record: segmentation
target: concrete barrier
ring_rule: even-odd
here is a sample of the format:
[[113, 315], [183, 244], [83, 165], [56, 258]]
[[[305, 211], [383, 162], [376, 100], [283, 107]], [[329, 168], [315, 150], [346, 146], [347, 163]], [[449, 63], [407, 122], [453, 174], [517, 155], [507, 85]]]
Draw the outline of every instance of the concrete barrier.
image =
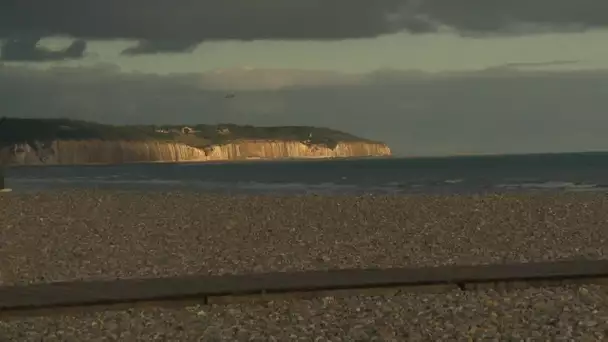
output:
[[419, 268], [365, 269], [349, 269], [322, 271], [213, 276], [195, 276], [149, 279], [127, 279], [111, 281], [84, 281], [51, 283], [22, 286], [0, 287], [0, 315], [41, 310], [49, 314], [58, 309], [82, 307], [96, 307], [100, 310], [105, 310], [110, 306], [136, 306], [147, 303], [157, 305], [193, 302], [201, 304], [224, 303], [233, 301], [282, 297], [325, 296], [337, 293], [364, 294], [370, 291], [389, 292], [428, 289], [432, 291], [471, 290], [490, 287], [503, 288], [509, 284], [521, 287], [523, 283], [535, 286], [560, 285], [564, 283], [597, 283], [608, 284], [608, 260], [575, 260], [567, 261], [494, 265], [464, 266], [451, 266]]
[[0, 193], [10, 192], [13, 190], [9, 188], [6, 188], [5, 179], [5, 171], [2, 165], [0, 165]]

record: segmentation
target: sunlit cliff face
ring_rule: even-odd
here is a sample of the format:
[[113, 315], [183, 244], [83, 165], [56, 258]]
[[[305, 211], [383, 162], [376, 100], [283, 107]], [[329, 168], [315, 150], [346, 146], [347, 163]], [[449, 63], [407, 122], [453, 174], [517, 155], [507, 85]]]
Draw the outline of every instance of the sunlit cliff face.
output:
[[249, 140], [222, 145], [211, 146], [204, 149], [177, 143], [150, 142], [102, 141], [57, 141], [46, 144], [36, 149], [27, 144], [19, 144], [3, 148], [0, 152], [0, 158], [4, 163], [22, 165], [53, 164], [110, 164], [140, 162], [186, 162], [220, 160], [265, 159], [296, 158], [330, 158], [376, 156], [386, 156], [391, 155], [390, 147], [380, 143], [354, 142], [342, 142], [332, 149], [322, 145], [308, 145], [298, 141], [253, 141]]

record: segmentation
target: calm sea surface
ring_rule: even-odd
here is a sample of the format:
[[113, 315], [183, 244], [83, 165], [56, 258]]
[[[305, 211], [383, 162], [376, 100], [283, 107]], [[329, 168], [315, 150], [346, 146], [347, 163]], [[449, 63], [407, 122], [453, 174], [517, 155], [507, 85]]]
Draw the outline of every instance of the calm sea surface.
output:
[[169, 164], [131, 164], [111, 166], [65, 166], [19, 167], [9, 168], [6, 173], [6, 186], [17, 192], [41, 191], [71, 188], [96, 188], [138, 190], [187, 190], [238, 193], [451, 193], [473, 193], [526, 190], [575, 191], [608, 191], [608, 153], [580, 153], [576, 154], [561, 154], [433, 158], [405, 158], [289, 161], [261, 161], [217, 163]]

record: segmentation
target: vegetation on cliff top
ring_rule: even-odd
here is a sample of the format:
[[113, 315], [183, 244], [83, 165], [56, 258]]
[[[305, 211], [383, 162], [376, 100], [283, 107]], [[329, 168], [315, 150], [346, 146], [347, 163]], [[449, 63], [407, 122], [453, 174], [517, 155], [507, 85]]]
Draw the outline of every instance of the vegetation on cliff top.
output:
[[269, 140], [300, 141], [312, 144], [321, 144], [333, 149], [340, 142], [359, 141], [372, 142], [347, 133], [325, 128], [301, 126], [258, 127], [245, 125], [226, 124], [214, 125], [134, 125], [124, 126], [108, 125], [85, 121], [66, 119], [33, 119], [7, 118], [0, 126], [0, 145], [7, 145], [17, 143], [36, 141], [69, 140], [92, 140], [163, 141], [180, 142], [191, 146], [200, 147], [216, 144], [224, 144], [240, 140]]

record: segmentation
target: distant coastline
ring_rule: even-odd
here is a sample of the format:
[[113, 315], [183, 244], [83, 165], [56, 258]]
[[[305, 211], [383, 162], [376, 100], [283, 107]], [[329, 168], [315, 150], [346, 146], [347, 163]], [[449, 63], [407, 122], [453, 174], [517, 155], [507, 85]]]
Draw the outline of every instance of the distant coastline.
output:
[[126, 126], [106, 125], [92, 122], [66, 119], [27, 119], [7, 118], [0, 126], [0, 158], [6, 165], [90, 164], [111, 164], [149, 162], [187, 162], [280, 159], [305, 159], [391, 156], [390, 148], [384, 143], [358, 137], [348, 133], [321, 127], [299, 126], [260, 127], [229, 124], [211, 125], [130, 125]]

